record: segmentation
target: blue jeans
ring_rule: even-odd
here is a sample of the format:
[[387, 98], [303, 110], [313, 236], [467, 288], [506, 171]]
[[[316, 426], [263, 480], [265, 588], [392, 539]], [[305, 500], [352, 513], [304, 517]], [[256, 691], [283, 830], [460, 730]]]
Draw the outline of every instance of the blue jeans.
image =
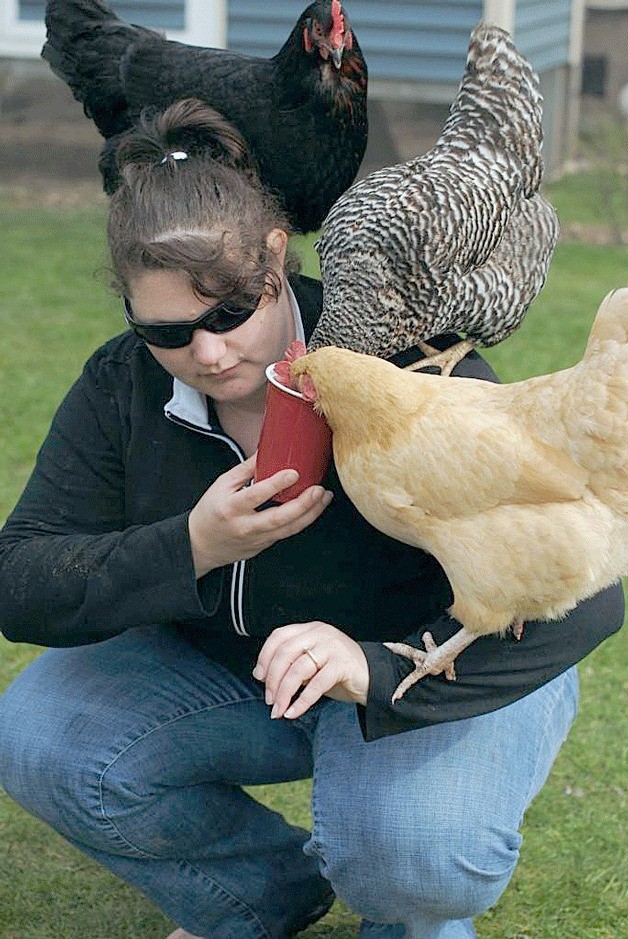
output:
[[[544, 782], [577, 712], [577, 676], [573, 669], [523, 699], [492, 714], [364, 743], [353, 706], [324, 699], [299, 721], [271, 720], [259, 683], [239, 679], [189, 646], [173, 629], [135, 629], [98, 645], [46, 651], [21, 673], [0, 700], [0, 781], [9, 795], [91, 857], [140, 890], [177, 923], [196, 935], [221, 939], [276, 939], [294, 934], [326, 913], [335, 893], [363, 919], [363, 939], [460, 939], [474, 936], [472, 918], [489, 908], [502, 893], [518, 860], [522, 814]], [[290, 824], [243, 791], [242, 786], [302, 779], [313, 775], [312, 834]]]

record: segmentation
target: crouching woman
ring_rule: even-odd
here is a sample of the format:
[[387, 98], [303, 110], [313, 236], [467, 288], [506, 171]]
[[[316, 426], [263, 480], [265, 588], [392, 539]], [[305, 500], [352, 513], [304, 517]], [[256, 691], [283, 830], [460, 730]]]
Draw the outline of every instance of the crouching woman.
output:
[[[93, 859], [145, 894], [178, 926], [173, 938], [275, 939], [296, 934], [326, 914], [337, 894], [361, 919], [361, 936], [454, 939], [474, 936], [473, 919], [495, 902], [507, 884], [519, 856], [523, 813], [545, 780], [577, 711], [577, 678], [574, 664], [620, 626], [623, 610], [620, 588], [607, 589], [557, 624], [528, 623], [522, 642], [485, 636], [459, 657], [456, 684], [429, 675], [393, 707], [391, 694], [409, 667], [382, 644], [387, 639], [415, 642], [427, 626], [439, 643], [457, 630], [445, 613], [453, 597], [435, 559], [377, 533], [358, 515], [339, 485], [333, 465], [326, 479], [285, 504], [267, 505], [296, 479], [291, 468], [254, 483], [255, 455], [263, 419], [266, 369], [294, 339], [308, 340], [321, 310], [321, 284], [297, 274], [287, 251], [288, 227], [282, 211], [261, 188], [238, 134], [214, 112], [196, 102], [180, 102], [130, 135], [119, 152], [122, 183], [112, 198], [108, 232], [115, 279], [129, 329], [97, 350], [59, 408], [26, 488], [0, 536], [0, 627], [7, 639], [47, 646], [0, 698], [0, 782], [14, 799]], [[266, 809], [245, 787], [313, 777], [311, 832]], [[470, 355], [456, 369], [459, 375], [494, 378], [480, 356]]]

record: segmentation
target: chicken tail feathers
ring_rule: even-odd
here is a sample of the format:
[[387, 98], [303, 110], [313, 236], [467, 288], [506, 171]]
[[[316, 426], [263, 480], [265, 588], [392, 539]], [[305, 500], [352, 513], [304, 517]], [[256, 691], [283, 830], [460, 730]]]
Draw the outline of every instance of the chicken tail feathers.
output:
[[99, 157], [98, 167], [102, 177], [104, 190], [107, 195], [112, 195], [119, 186], [121, 181], [117, 156], [117, 149], [125, 135], [122, 133], [106, 138]]
[[457, 118], [479, 112], [492, 117], [493, 125], [498, 128], [502, 143], [511, 155], [517, 159], [522, 173], [524, 192], [527, 197], [538, 191], [542, 179], [543, 167], [541, 156], [542, 138], [542, 98], [538, 76], [525, 58], [521, 55], [507, 32], [495, 26], [480, 23], [471, 33], [466, 69], [457, 96], [452, 105], [450, 121], [456, 123]]
[[48, 0], [45, 17], [47, 37], [41, 53], [56, 75], [68, 84], [75, 98], [83, 104], [86, 115], [93, 120], [103, 136], [108, 137], [127, 129], [126, 106], [124, 87], [124, 63], [130, 49], [144, 36], [157, 36], [152, 31], [123, 23], [101, 0]]
[[609, 292], [602, 302], [599, 308], [591, 330], [585, 353], [585, 358], [595, 352], [604, 344], [608, 342], [623, 344], [628, 343], [628, 287], [624, 287]]

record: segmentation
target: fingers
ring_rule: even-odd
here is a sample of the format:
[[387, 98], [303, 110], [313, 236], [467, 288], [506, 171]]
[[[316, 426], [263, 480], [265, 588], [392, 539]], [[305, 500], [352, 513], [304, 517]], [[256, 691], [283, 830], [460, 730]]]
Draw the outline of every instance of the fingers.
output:
[[284, 683], [284, 696], [287, 688], [290, 693], [285, 703], [286, 708], [291, 697], [305, 681], [311, 680], [323, 663], [321, 654], [313, 653], [319, 665], [304, 651], [308, 648], [314, 648], [313, 640], [308, 641], [307, 633], [299, 631], [291, 636], [286, 635], [287, 631], [295, 627], [285, 627], [281, 630], [275, 630], [275, 633], [285, 630], [284, 639], [278, 646], [275, 639], [275, 649], [267, 650], [262, 663], [266, 660], [268, 664], [260, 666], [265, 674], [264, 680], [266, 685], [266, 702], [272, 704], [276, 702], [280, 686]]
[[275, 497], [281, 491], [293, 485], [298, 481], [299, 475], [297, 471], [293, 469], [285, 469], [276, 473], [271, 476], [257, 482], [241, 491], [242, 504], [252, 511]]
[[[302, 654], [305, 648], [313, 648], [312, 623], [298, 623], [276, 628], [266, 640], [259, 654], [257, 662], [253, 672], [254, 677], [268, 684], [272, 677], [269, 672], [276, 656], [280, 656], [280, 663], [275, 669], [275, 675], [280, 676], [291, 663]], [[271, 684], [271, 691], [275, 688]]]
[[[299, 478], [299, 473], [293, 469], [284, 469], [240, 491], [241, 504], [248, 509], [254, 510], [273, 500], [276, 495], [295, 484]], [[309, 492], [312, 496], [315, 491], [318, 497], [326, 491], [320, 486], [311, 486], [306, 489], [298, 496], [286, 503], [296, 510], [307, 506], [307, 498], [303, 501], [302, 496]]]
[[[329, 650], [313, 632], [320, 623], [300, 623], [278, 628], [269, 637], [261, 650], [253, 675], [266, 684], [265, 699], [267, 704], [272, 705], [271, 719], [286, 717], [292, 719], [301, 716], [338, 682], [338, 670], [332, 666], [329, 660]], [[301, 688], [299, 698], [294, 699]]]
[[367, 704], [370, 684], [370, 673], [367, 659], [361, 645], [331, 624], [316, 621], [292, 624], [275, 629], [266, 640], [259, 654], [252, 676], [266, 684], [266, 704], [273, 705], [271, 717], [293, 719], [301, 716], [324, 695], [339, 701]]
[[271, 513], [269, 518], [264, 520], [271, 524], [278, 538], [285, 538], [298, 533], [316, 520], [333, 499], [333, 493], [319, 486], [314, 486], [306, 490], [298, 497], [283, 505], [274, 507], [266, 510], [265, 515]]
[[266, 686], [266, 702], [272, 704], [271, 719], [286, 718], [293, 719], [302, 715], [338, 682], [338, 674], [332, 665], [324, 660], [325, 651], [315, 647], [315, 657], [319, 665], [315, 664], [308, 654], [299, 647], [296, 651], [296, 658], [289, 664], [279, 662], [277, 654], [269, 670]]
[[[316, 679], [319, 672], [307, 655], [300, 653], [298, 658], [291, 664], [283, 675], [273, 686], [276, 690], [272, 693], [268, 685], [266, 687], [267, 703], [272, 704], [271, 717], [273, 719], [282, 717], [290, 706], [296, 694], [302, 689], [306, 688]], [[318, 700], [319, 694], [312, 701]]]
[[237, 464], [223, 474], [221, 478], [229, 485], [232, 486], [234, 491], [241, 489], [241, 487], [247, 485], [254, 477], [256, 461], [256, 454], [255, 454], [242, 462]]
[[270, 714], [271, 718], [284, 717], [290, 721], [302, 716], [336, 685], [337, 678], [332, 668], [327, 667], [321, 669], [305, 687], [301, 693], [285, 711], [277, 702]]
[[[320, 486], [311, 486], [297, 497], [283, 504], [272, 506], [257, 514], [255, 524], [258, 531], [273, 533], [275, 540], [288, 537], [299, 532], [313, 522], [332, 501], [333, 494]], [[256, 506], [263, 505], [285, 486], [281, 485], [278, 489], [276, 484], [269, 487], [263, 485], [276, 477], [272, 477], [250, 487], [251, 493], [247, 492], [246, 497], [249, 504]], [[280, 475], [290, 471], [282, 471]], [[287, 484], [292, 485], [294, 480]], [[254, 489], [259, 491], [253, 493]]]
[[328, 692], [335, 686], [337, 679], [334, 670], [330, 667], [325, 667], [319, 671], [303, 689], [297, 698], [287, 708], [283, 709], [283, 702], [276, 702], [271, 713], [271, 719], [283, 717], [290, 720], [300, 717], [304, 714]]
[[222, 479], [230, 485], [234, 491], [242, 491], [245, 501], [251, 508], [255, 508], [260, 504], [273, 498], [276, 494], [294, 484], [298, 481], [299, 475], [296, 470], [289, 468], [280, 471], [250, 486], [247, 485], [254, 479], [257, 453], [223, 473]]
[[220, 476], [207, 490], [192, 509], [187, 520], [196, 578], [201, 577], [211, 569], [255, 556], [279, 540], [298, 533], [317, 519], [329, 504], [333, 495], [320, 486], [309, 487], [296, 498], [281, 505], [272, 505], [263, 511], [256, 511], [257, 507], [271, 500], [277, 492], [296, 481], [298, 474], [295, 470], [283, 470], [269, 479], [248, 485], [254, 475], [255, 457], [250, 458]]

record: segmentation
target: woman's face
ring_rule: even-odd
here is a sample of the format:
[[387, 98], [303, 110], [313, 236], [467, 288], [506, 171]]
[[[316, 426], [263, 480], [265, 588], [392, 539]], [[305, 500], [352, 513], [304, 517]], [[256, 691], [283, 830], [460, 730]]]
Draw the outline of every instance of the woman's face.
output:
[[[266, 382], [265, 369], [270, 363], [281, 359], [286, 348], [295, 337], [294, 320], [285, 284], [277, 301], [264, 297], [255, 313], [235, 329], [218, 334], [202, 329], [195, 330], [190, 345], [177, 349], [165, 349], [147, 345], [154, 358], [172, 375], [218, 402], [231, 403], [258, 410], [263, 408]], [[135, 320], [156, 323], [194, 320], [222, 298], [200, 300], [195, 296], [186, 274], [176, 271], [158, 271], [146, 270], [135, 276], [130, 285], [130, 299]]]

